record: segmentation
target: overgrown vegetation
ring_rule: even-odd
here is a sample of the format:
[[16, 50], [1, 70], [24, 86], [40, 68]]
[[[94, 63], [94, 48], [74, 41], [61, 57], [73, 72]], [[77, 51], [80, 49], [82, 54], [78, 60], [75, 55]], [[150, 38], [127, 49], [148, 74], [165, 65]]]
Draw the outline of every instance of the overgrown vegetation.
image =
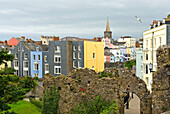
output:
[[109, 102], [110, 101], [105, 101], [99, 96], [98, 96], [93, 100], [92, 100], [87, 103], [87, 101], [84, 103], [80, 104], [74, 109], [72, 113], [75, 114], [118, 114], [118, 110], [119, 108], [115, 101]]
[[29, 98], [30, 102], [36, 106], [40, 109], [42, 109], [42, 102], [39, 100], [37, 100], [33, 98]]
[[111, 72], [107, 74], [106, 73], [105, 71], [102, 71], [98, 77], [100, 78], [104, 77], [108, 77], [113, 78], [112, 72]]
[[43, 96], [43, 103], [42, 114], [54, 114], [59, 113], [59, 103], [58, 105], [59, 98], [59, 94], [57, 90], [53, 84], [53, 87], [48, 90], [48, 88], [45, 94]]
[[1, 103], [0, 108], [0, 112], [6, 110], [10, 109], [10, 107], [6, 104], [13, 103], [14, 103], [18, 101], [23, 99], [25, 97], [24, 95], [33, 88], [37, 85], [37, 82], [32, 78], [28, 76], [27, 77], [23, 77], [23, 78], [13, 75], [0, 75], [0, 105]]
[[127, 61], [124, 63], [125, 67], [129, 68], [127, 69], [132, 69], [133, 66], [136, 66], [136, 60], [130, 60], [132, 61]]

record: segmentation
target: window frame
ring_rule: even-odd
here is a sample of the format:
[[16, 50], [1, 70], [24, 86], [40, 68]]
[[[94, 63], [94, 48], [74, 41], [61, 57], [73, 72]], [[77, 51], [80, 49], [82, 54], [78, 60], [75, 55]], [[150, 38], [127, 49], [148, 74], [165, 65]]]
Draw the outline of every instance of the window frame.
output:
[[[62, 55], [54, 55], [54, 63], [61, 63], [61, 56]], [[60, 59], [57, 59], [57, 62], [55, 58], [60, 58]], [[59, 60], [60, 60], [60, 61], [59, 62]]]
[[[61, 66], [54, 66], [54, 74], [61, 74], [61, 71]], [[60, 70], [59, 70], [56, 69], [60, 69]], [[56, 71], [56, 70], [58, 71], [56, 72]], [[60, 72], [58, 72], [59, 71], [60, 71]]]

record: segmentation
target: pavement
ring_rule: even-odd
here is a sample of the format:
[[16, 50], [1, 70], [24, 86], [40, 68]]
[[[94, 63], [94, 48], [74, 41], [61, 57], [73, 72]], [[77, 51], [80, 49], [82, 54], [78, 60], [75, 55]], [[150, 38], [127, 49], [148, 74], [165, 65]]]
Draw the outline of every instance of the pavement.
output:
[[[126, 109], [126, 106], [124, 109], [124, 114], [140, 114], [140, 100], [136, 94], [133, 94], [133, 99], [132, 97], [129, 103], [129, 109]], [[131, 97], [131, 92], [130, 95]]]

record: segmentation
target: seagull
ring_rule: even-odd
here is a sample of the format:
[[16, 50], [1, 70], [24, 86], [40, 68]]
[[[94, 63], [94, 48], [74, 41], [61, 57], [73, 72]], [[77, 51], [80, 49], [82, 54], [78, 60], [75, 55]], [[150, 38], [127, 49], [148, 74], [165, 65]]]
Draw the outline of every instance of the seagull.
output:
[[141, 19], [139, 17], [135, 16], [139, 22], [140, 21], [142, 23]]

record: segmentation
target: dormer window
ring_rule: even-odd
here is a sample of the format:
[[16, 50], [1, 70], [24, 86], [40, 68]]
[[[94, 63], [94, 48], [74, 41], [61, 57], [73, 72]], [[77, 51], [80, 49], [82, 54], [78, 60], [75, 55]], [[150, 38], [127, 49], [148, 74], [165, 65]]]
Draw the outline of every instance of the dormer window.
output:
[[61, 49], [60, 46], [55, 46], [54, 49], [55, 52], [60, 53]]
[[36, 47], [36, 51], [39, 51], [39, 47]]

